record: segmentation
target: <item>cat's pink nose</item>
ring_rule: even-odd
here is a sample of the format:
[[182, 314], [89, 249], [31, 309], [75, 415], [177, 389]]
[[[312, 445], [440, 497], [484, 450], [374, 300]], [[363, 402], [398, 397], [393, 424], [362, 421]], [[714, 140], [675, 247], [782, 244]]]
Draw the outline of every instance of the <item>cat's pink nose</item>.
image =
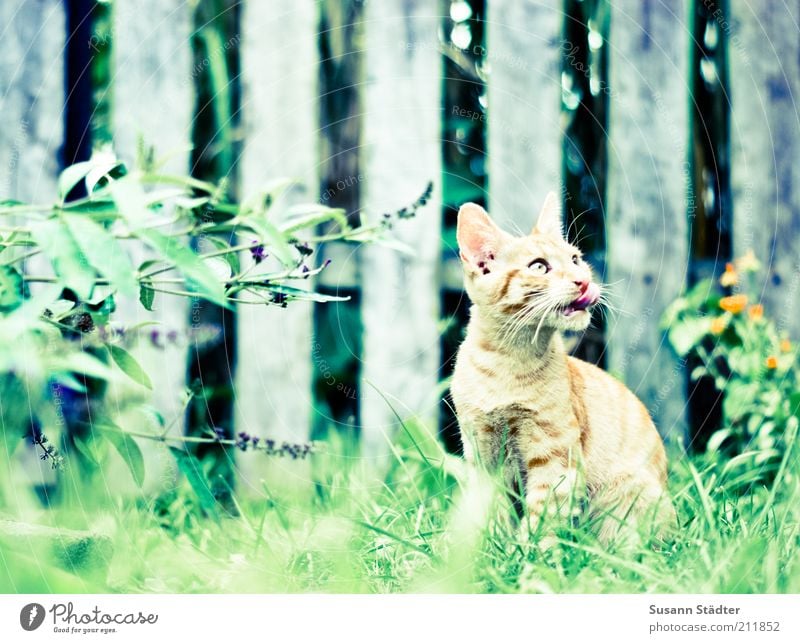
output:
[[589, 281], [587, 280], [581, 280], [577, 281], [574, 281], [575, 285], [579, 287], [580, 293], [581, 295], [585, 293], [589, 285]]

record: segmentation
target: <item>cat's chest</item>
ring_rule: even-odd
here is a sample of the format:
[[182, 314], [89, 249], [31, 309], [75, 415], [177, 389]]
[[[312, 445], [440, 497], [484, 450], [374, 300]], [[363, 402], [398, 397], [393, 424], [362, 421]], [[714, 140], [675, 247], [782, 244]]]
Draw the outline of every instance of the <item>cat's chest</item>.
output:
[[527, 423], [539, 418], [545, 422], [553, 421], [569, 407], [569, 388], [565, 379], [552, 369], [543, 369], [541, 364], [510, 363], [502, 360], [487, 360], [485, 355], [468, 353], [459, 356], [452, 385], [453, 398], [459, 414], [480, 415], [482, 420], [491, 421], [504, 417], [523, 417]]

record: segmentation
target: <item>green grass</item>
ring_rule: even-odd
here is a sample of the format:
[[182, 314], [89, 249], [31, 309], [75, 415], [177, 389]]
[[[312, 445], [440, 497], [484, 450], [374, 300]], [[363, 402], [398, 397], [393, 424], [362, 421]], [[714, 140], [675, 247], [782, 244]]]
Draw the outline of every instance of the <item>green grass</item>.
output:
[[[82, 487], [55, 509], [17, 510], [15, 517], [50, 525], [92, 529], [110, 536], [114, 553], [107, 561], [72, 561], [53, 556], [48, 547], [0, 538], [0, 590], [7, 592], [474, 592], [639, 592], [743, 593], [800, 592], [800, 486], [797, 462], [792, 447], [770, 485], [754, 483], [755, 466], [749, 475], [735, 474], [710, 458], [673, 457], [669, 487], [681, 524], [668, 543], [618, 551], [597, 542], [588, 519], [553, 525], [558, 543], [544, 551], [533, 537], [523, 537], [512, 521], [498, 481], [443, 453], [438, 444], [413, 425], [398, 439], [380, 472], [335, 446], [305, 462], [268, 461], [267, 481], [235, 493], [237, 515], [204, 516], [194, 493], [185, 483], [156, 497], [112, 501]], [[239, 454], [240, 461], [256, 454]]]

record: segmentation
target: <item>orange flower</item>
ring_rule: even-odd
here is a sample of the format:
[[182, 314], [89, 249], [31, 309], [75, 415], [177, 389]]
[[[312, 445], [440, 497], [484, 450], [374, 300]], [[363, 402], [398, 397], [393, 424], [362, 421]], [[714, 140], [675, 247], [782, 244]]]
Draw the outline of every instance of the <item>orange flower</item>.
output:
[[743, 294], [738, 294], [736, 295], [728, 296], [721, 299], [719, 303], [720, 308], [733, 314], [737, 314], [743, 311], [747, 304], [747, 296]]
[[730, 287], [735, 286], [738, 282], [738, 274], [735, 268], [733, 263], [727, 263], [724, 273], [721, 276], [719, 280], [720, 284], [724, 287]]
[[789, 339], [783, 339], [780, 344], [780, 350], [783, 352], [787, 353], [791, 351], [792, 347], [792, 345]]
[[724, 332], [724, 331], [727, 326], [727, 318], [724, 316], [720, 316], [713, 319], [711, 323], [710, 332], [715, 335], [719, 335]]
[[778, 365], [778, 361], [776, 356], [772, 356], [767, 357], [766, 362], [766, 367], [769, 369], [776, 369]]
[[760, 321], [763, 317], [763, 305], [759, 304], [750, 306], [748, 310], [748, 314], [750, 319], [754, 321]]

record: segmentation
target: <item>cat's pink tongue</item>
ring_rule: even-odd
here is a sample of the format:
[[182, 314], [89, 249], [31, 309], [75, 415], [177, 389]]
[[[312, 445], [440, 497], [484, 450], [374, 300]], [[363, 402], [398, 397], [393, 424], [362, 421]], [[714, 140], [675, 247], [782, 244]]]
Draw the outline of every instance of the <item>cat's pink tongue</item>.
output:
[[587, 288], [582, 295], [571, 304], [571, 307], [577, 310], [584, 310], [598, 301], [600, 294], [599, 286], [593, 282], [590, 282]]

